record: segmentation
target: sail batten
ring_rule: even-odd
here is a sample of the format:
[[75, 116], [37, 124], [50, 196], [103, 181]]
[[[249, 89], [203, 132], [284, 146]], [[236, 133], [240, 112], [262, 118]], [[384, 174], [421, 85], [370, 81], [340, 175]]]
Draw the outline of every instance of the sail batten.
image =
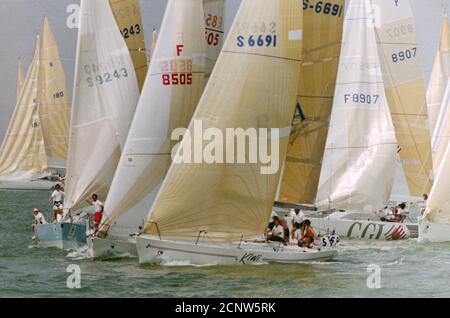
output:
[[[427, 106], [423, 73], [419, 57], [420, 49], [417, 44], [415, 26], [410, 5], [408, 0], [397, 1], [372, 0], [372, 4], [379, 8], [377, 16], [371, 17], [376, 19], [375, 26], [379, 52], [382, 65], [383, 77], [387, 99], [396, 132], [396, 136], [400, 150], [399, 154], [408, 185], [410, 195], [418, 197], [424, 193], [428, 193], [432, 186], [433, 172], [432, 156], [430, 134], [429, 134]], [[399, 33], [395, 30], [404, 30]]]
[[321, 209], [329, 208], [362, 211], [375, 211], [384, 207], [391, 193], [395, 165], [396, 143], [394, 128], [387, 103], [381, 71], [381, 67], [373, 25], [369, 19], [368, 13], [372, 11], [370, 0], [351, 0], [344, 20], [344, 33], [335, 92], [328, 136], [322, 166], [316, 205]]
[[303, 42], [303, 60], [297, 98], [298, 104], [293, 120], [291, 136], [289, 142], [287, 158], [283, 176], [281, 180], [279, 201], [295, 203], [313, 203], [316, 197], [319, 180], [322, 159], [325, 147], [335, 87], [340, 52], [344, 14], [344, 0], [336, 0], [331, 2], [332, 13], [328, 14], [319, 13], [308, 7], [304, 8], [304, 30], [305, 36]]
[[78, 38], [73, 100], [71, 122], [65, 204], [67, 208], [76, 210], [86, 205], [85, 199], [96, 192], [103, 201], [106, 197], [124, 145], [139, 96], [139, 91], [134, 66], [125, 42], [120, 33], [109, 4], [108, 0], [81, 0], [80, 26]]
[[[278, 138], [279, 144], [278, 161], [281, 165], [285, 157], [289, 134], [283, 134], [290, 124], [296, 103], [297, 87], [299, 80], [302, 51], [303, 25], [302, 19], [303, 15], [301, 2], [293, 0], [243, 0], [227, 39], [188, 129], [189, 134], [193, 137], [196, 123], [201, 122], [204, 131], [209, 128], [217, 128], [225, 137], [227, 128], [243, 128], [267, 129], [278, 128], [283, 132]], [[279, 166], [275, 173], [266, 175], [261, 173], [262, 163], [222, 163], [172, 163], [150, 212], [145, 231], [150, 234], [191, 241], [203, 233], [202, 241], [214, 241], [229, 242], [262, 233], [267, 226], [279, 181], [281, 167]], [[185, 136], [175, 157], [180, 157], [183, 148], [192, 142]]]
[[110, 225], [109, 235], [124, 236], [137, 232], [142, 225], [171, 162], [171, 150], [175, 143], [171, 138], [171, 134], [174, 129], [187, 127], [201, 96], [204, 86], [205, 63], [204, 59], [206, 50], [202, 0], [169, 0], [167, 6], [156, 45], [150, 64], [150, 68], [120, 162], [111, 187], [110, 195], [105, 204], [106, 223]]

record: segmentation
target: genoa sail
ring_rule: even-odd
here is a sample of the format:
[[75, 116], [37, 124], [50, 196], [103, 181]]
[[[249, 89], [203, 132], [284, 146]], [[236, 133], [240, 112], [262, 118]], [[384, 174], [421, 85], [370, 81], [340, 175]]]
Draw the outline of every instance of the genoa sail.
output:
[[23, 180], [34, 180], [51, 175], [47, 163], [47, 158], [39, 114], [38, 83], [39, 79], [40, 49], [41, 42], [39, 34], [37, 37], [32, 61], [22, 89], [0, 150], [0, 178], [4, 179]]
[[433, 153], [433, 165], [436, 175], [439, 170], [450, 139], [450, 114], [449, 110], [450, 104], [450, 81], [447, 85], [442, 103], [436, 123], [433, 137], [432, 141]]
[[[151, 210], [145, 229], [145, 233], [168, 238], [195, 241], [199, 234], [207, 233], [203, 241], [229, 242], [263, 233], [270, 216], [279, 180], [281, 167], [285, 157], [292, 117], [296, 104], [297, 86], [299, 81], [302, 50], [303, 26], [302, 18], [303, 12], [300, 0], [243, 0], [224, 46], [192, 120], [175, 157]], [[193, 142], [228, 152], [233, 147], [227, 138], [228, 147], [224, 150], [225, 143], [221, 137], [226, 135], [226, 128], [265, 131], [268, 135], [259, 139], [262, 147], [273, 151], [273, 160], [280, 164], [272, 171], [262, 172], [266, 166], [260, 159], [254, 163], [243, 159], [244, 153], [231, 151], [227, 155], [232, 163], [225, 163], [216, 157], [213, 161], [199, 163], [199, 158], [180, 160], [185, 156], [184, 149], [193, 148], [190, 136], [207, 131], [211, 128], [214, 132], [208, 142]], [[274, 139], [279, 142], [279, 148], [270, 147]], [[274, 128], [279, 129], [279, 134], [275, 133]]]
[[42, 34], [40, 50], [39, 89], [39, 113], [49, 167], [53, 167], [64, 168], [66, 164], [68, 148], [70, 117], [69, 95], [68, 94], [66, 80], [62, 63], [54, 36], [47, 18], [45, 17], [42, 28], [41, 34]]
[[93, 193], [97, 193], [100, 199], [105, 199], [109, 190], [139, 97], [139, 92], [133, 64], [126, 44], [120, 33], [109, 5], [108, 0], [81, 0], [80, 26], [78, 38], [71, 123], [66, 190], [66, 208], [75, 209], [81, 208], [85, 205], [84, 200]]
[[294, 117], [283, 176], [281, 180], [279, 200], [283, 202], [313, 204], [316, 197], [322, 161], [326, 142], [337, 73], [341, 43], [344, 14], [344, 0], [333, 0], [323, 6], [318, 2], [314, 5], [306, 1], [303, 6], [304, 12], [304, 22], [303, 59], [297, 99], [298, 103]]
[[[427, 94], [428, 113], [429, 121], [430, 136], [434, 135], [437, 120], [445, 94], [448, 81], [450, 74], [450, 28], [447, 15], [444, 16], [442, 28], [440, 43], [435, 59]], [[434, 166], [435, 172], [437, 172], [437, 167]]]
[[395, 133], [386, 99], [373, 24], [368, 15], [371, 10], [370, 0], [351, 0], [349, 5], [344, 24], [344, 33], [339, 68], [327, 142], [323, 161], [317, 200], [318, 208], [331, 208], [335, 209], [375, 211], [384, 207], [390, 196], [394, 179], [396, 147]]
[[205, 76], [206, 80], [205, 85], [210, 77], [222, 48], [223, 44], [224, 32], [224, 0], [203, 0], [204, 13], [205, 19], [205, 34], [207, 45], [206, 51], [206, 55]]
[[139, 90], [142, 89], [146, 76], [148, 67], [147, 63], [145, 41], [144, 31], [140, 8], [140, 0], [109, 0], [111, 8], [122, 35], [128, 47], [133, 63], [138, 83]]
[[428, 193], [432, 186], [433, 172], [431, 142], [428, 126], [428, 116], [423, 73], [419, 57], [420, 49], [417, 44], [415, 27], [409, 0], [390, 1], [382, 0], [372, 0], [373, 7], [378, 9], [374, 12], [376, 20], [376, 30], [379, 52], [381, 60], [386, 93], [400, 151], [399, 153], [410, 194], [418, 198], [424, 193]]
[[187, 127], [201, 96], [204, 86], [204, 66], [205, 46], [202, 0], [169, 0], [160, 31], [160, 36], [151, 62], [150, 68], [120, 162], [115, 175], [105, 207], [106, 223], [110, 225], [108, 234], [119, 236], [137, 232], [142, 225], [171, 162], [171, 150], [176, 143], [170, 139], [174, 129]]

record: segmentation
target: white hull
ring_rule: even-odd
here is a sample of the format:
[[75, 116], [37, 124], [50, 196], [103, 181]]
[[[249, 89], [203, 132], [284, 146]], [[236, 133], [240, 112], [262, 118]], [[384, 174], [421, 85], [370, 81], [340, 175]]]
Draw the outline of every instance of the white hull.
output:
[[47, 191], [51, 189], [55, 184], [55, 182], [43, 180], [30, 181], [26, 180], [14, 180], [0, 179], [0, 189], [7, 190], [45, 190]]
[[136, 237], [122, 238], [107, 238], [89, 237], [88, 240], [88, 244], [90, 256], [95, 259], [99, 258], [112, 257], [138, 257], [137, 251], [136, 242]]
[[411, 233], [408, 227], [411, 226], [412, 230], [418, 226], [413, 224], [409, 225], [403, 223], [399, 223], [375, 221], [354, 220], [338, 219], [327, 217], [322, 218], [307, 218], [310, 220], [313, 227], [319, 235], [336, 234], [341, 237], [345, 237], [358, 239], [379, 240], [387, 241], [394, 240], [407, 239], [411, 237]]
[[426, 220], [420, 220], [419, 225], [419, 242], [450, 242], [450, 225], [446, 224], [439, 224], [430, 222]]
[[231, 244], [214, 244], [186, 242], [181, 242], [165, 240], [150, 236], [141, 236], [137, 238], [137, 248], [139, 259], [139, 263], [149, 263], [164, 264], [174, 262], [187, 263], [190, 265], [224, 265], [270, 263], [295, 263], [306, 261], [329, 260], [337, 255], [337, 250], [334, 248], [325, 248], [321, 250], [301, 248], [296, 246], [290, 246], [286, 247], [279, 243], [253, 243]]

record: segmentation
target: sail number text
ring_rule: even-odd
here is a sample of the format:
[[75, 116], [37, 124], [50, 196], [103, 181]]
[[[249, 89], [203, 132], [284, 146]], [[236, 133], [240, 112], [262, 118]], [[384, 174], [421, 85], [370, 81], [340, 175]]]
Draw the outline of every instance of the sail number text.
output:
[[402, 51], [393, 53], [392, 56], [392, 60], [395, 64], [396, 63], [411, 59], [415, 57], [416, 57], [417, 49], [416, 47]]
[[245, 36], [239, 35], [237, 38], [237, 45], [238, 47], [242, 47], [247, 46], [252, 47], [256, 46], [261, 47], [265, 46], [266, 47], [276, 47], [277, 45], [277, 35], [262, 35], [256, 36], [250, 35], [250, 36], [246, 38]]
[[103, 73], [103, 74], [104, 75], [100, 74], [94, 77], [87, 77], [88, 86], [93, 88], [94, 84], [101, 85], [112, 82], [114, 80], [118, 80], [121, 78], [128, 77], [128, 72], [126, 68], [121, 68], [121, 69]]
[[377, 103], [379, 99], [379, 95], [369, 94], [365, 94], [356, 93], [352, 94], [344, 94], [344, 101], [346, 104], [349, 103], [372, 104], [376, 104]]
[[407, 24], [396, 27], [387, 29], [386, 32], [390, 37], [391, 38], [396, 38], [400, 37], [404, 35], [407, 35], [414, 32], [415, 30], [413, 24]]
[[123, 37], [123, 38], [127, 39], [131, 36], [137, 35], [141, 33], [141, 29], [138, 23], [133, 26], [132, 24], [129, 28], [127, 27], [124, 28], [120, 31]]
[[168, 60], [159, 62], [159, 67], [162, 74], [161, 76], [163, 85], [167, 86], [170, 85], [191, 85], [193, 81], [192, 64], [192, 60], [188, 59], [183, 60]]
[[340, 5], [322, 1], [318, 1], [314, 4], [309, 0], [303, 0], [303, 9], [306, 10], [310, 9], [315, 11], [318, 14], [322, 14], [336, 16], [340, 17], [342, 14], [343, 10], [343, 6]]
[[206, 27], [213, 28], [222, 29], [223, 27], [223, 17], [209, 13], [210, 14], [205, 14], [205, 21]]

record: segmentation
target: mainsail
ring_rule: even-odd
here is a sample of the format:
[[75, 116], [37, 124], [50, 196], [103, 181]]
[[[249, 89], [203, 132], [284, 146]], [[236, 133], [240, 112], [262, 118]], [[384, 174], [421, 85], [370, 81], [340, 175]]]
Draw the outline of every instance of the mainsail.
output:
[[[222, 136], [211, 136], [210, 142], [203, 142], [203, 146], [217, 145], [220, 150], [226, 143], [219, 138], [226, 135], [226, 128], [254, 129], [269, 132], [268, 141], [262, 135], [259, 140], [261, 148], [267, 147], [282, 166], [286, 152], [289, 133], [296, 102], [297, 87], [299, 80], [302, 50], [303, 24], [302, 20], [303, 12], [301, 2], [297, 0], [243, 0], [219, 58], [186, 134], [176, 155], [177, 160], [184, 156], [183, 151], [193, 144], [189, 137], [199, 133], [197, 124], [201, 122], [204, 131], [212, 127], [216, 133], [221, 132]], [[260, 169], [265, 165], [259, 160], [255, 163], [223, 163], [219, 160], [214, 163], [172, 163], [152, 209], [146, 227], [146, 233], [185, 240], [195, 241], [199, 234], [206, 232], [205, 240], [228, 242], [262, 233], [267, 226], [280, 176], [280, 167], [272, 174], [263, 174]], [[232, 151], [226, 155], [235, 162], [247, 154]], [[279, 149], [268, 148], [273, 138], [280, 141]], [[278, 136], [272, 128], [281, 129]], [[224, 153], [229, 151], [234, 147], [225, 147]], [[197, 146], [202, 142], [196, 141]]]
[[147, 73], [147, 63], [144, 32], [140, 8], [140, 0], [109, 0], [113, 13], [120, 30], [129, 50], [133, 63], [138, 83], [139, 90], [142, 89]]
[[377, 44], [372, 20], [369, 14], [371, 10], [370, 0], [352, 0], [349, 5], [344, 24], [344, 33], [337, 81], [330, 124], [321, 174], [317, 199], [317, 206], [349, 210], [353, 209], [371, 211], [383, 208], [388, 200], [393, 186], [396, 149], [395, 133], [385, 95], [380, 62], [377, 49]]
[[283, 202], [304, 203], [312, 204], [315, 200], [319, 179], [322, 159], [324, 152], [334, 93], [341, 45], [343, 18], [344, 20], [344, 0], [333, 0], [322, 6], [319, 2], [310, 5], [304, 2], [304, 24], [303, 61], [297, 99], [298, 103], [295, 114], [280, 191], [279, 200]]
[[47, 164], [47, 159], [39, 114], [38, 88], [40, 56], [40, 36], [37, 37], [32, 61], [20, 95], [17, 101], [16, 106], [0, 150], [0, 178], [16, 179], [23, 180], [31, 180], [41, 178], [50, 175]]
[[224, 29], [225, 20], [224, 19], [224, 0], [203, 0], [204, 11], [205, 21], [205, 34], [207, 45], [206, 51], [205, 84], [210, 77], [223, 45]]
[[420, 49], [417, 44], [415, 27], [409, 0], [388, 1], [384, 0], [371, 0], [374, 8], [373, 13], [375, 20], [378, 48], [382, 66], [386, 94], [398, 141], [403, 168], [408, 184], [410, 195], [418, 197], [424, 193], [428, 193], [431, 188], [433, 175], [431, 144], [428, 123], [427, 107], [422, 69], [419, 57]]
[[69, 98], [63, 66], [59, 54], [57, 45], [49, 24], [47, 17], [45, 17], [42, 28], [41, 37], [39, 75], [38, 87], [39, 113], [49, 167], [65, 167], [67, 158], [70, 118], [70, 113]]
[[[442, 28], [440, 43], [435, 59], [430, 81], [427, 92], [428, 113], [429, 121], [430, 136], [434, 135], [435, 128], [447, 85], [450, 74], [450, 28], [447, 15], [444, 16]], [[435, 172], [437, 172], [437, 167], [434, 166]]]
[[24, 85], [25, 77], [22, 61], [19, 58], [18, 67], [18, 73], [17, 84], [17, 88], [16, 103], [17, 103], [20, 97], [20, 94]]
[[204, 86], [204, 62], [205, 48], [202, 0], [169, 0], [160, 31], [160, 34], [144, 87], [119, 165], [117, 169], [105, 207], [106, 221], [111, 227], [109, 233], [120, 235], [138, 231], [138, 226], [142, 225], [171, 162], [171, 150], [175, 142], [170, 139], [174, 129], [188, 126], [202, 93]]
[[80, 26], [78, 38], [72, 113], [71, 130], [68, 161], [68, 177], [66, 193], [66, 207], [75, 209], [83, 207], [85, 197], [95, 192], [101, 200], [106, 197], [123, 147], [139, 96], [139, 92], [133, 64], [125, 42], [121, 36], [110, 7], [107, 0], [81, 0]]

